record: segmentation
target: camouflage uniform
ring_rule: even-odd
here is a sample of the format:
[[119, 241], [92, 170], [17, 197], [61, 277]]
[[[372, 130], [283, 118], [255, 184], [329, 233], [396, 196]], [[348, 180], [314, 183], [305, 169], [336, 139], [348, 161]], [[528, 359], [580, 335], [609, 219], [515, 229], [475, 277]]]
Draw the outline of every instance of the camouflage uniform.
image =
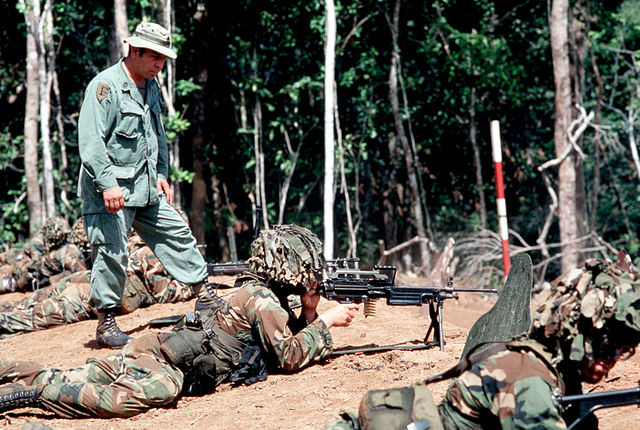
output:
[[[93, 318], [96, 314], [89, 305], [90, 283], [90, 270], [85, 270], [63, 277], [54, 285], [40, 289], [29, 297], [17, 302], [0, 302], [0, 339], [16, 334], [44, 329], [64, 324], [68, 324]], [[172, 278], [167, 274], [160, 262], [146, 245], [132, 253], [127, 271], [128, 277], [126, 284], [122, 312], [128, 313], [142, 306], [147, 306], [153, 303], [170, 303], [190, 300], [194, 295], [191, 287]], [[139, 285], [143, 292], [137, 290]]]
[[317, 319], [308, 325], [302, 316], [296, 318], [289, 307], [286, 296], [279, 298], [265, 282], [250, 278], [245, 280], [240, 288], [229, 300], [216, 315], [216, 322], [224, 331], [243, 341], [259, 344], [268, 355], [273, 366], [289, 370], [297, 370], [312, 362], [328, 356], [332, 351], [332, 339], [328, 329], [322, 320]]
[[513, 342], [506, 344], [506, 348], [494, 353], [486, 355], [452, 382], [439, 410], [445, 429], [477, 429], [488, 428], [513, 429], [534, 427], [548, 429], [566, 429], [560, 412], [553, 403], [551, 394], [555, 389], [564, 392], [564, 386], [557, 372], [551, 364], [551, 355], [538, 343], [531, 340], [523, 342]]
[[103, 418], [118, 417], [127, 417], [143, 412], [152, 407], [159, 407], [171, 403], [180, 393], [184, 378], [181, 370], [167, 362], [160, 350], [159, 334], [148, 334], [129, 343], [117, 354], [98, 359], [89, 359], [85, 365], [71, 370], [48, 369], [36, 363], [25, 361], [0, 361], [0, 384], [16, 383], [29, 387], [35, 387], [40, 393], [41, 407], [63, 417], [86, 417], [95, 416]]
[[54, 285], [42, 289], [21, 301], [0, 303], [0, 339], [20, 333], [42, 330], [50, 327], [77, 322], [91, 318], [93, 314], [88, 305], [88, 301], [90, 289], [90, 270], [86, 270], [68, 275], [63, 278]]
[[[181, 393], [201, 394], [210, 392], [221, 382], [250, 383], [265, 379], [267, 362], [288, 370], [296, 370], [329, 354], [332, 346], [331, 336], [324, 322], [317, 319], [308, 325], [304, 317], [296, 318], [288, 306], [287, 297], [293, 290], [302, 295], [307, 289], [303, 284], [286, 285], [272, 279], [268, 281], [255, 273], [244, 278], [242, 286], [226, 301], [217, 297], [212, 307], [201, 314], [187, 314], [171, 332], [146, 335], [126, 345], [121, 353], [102, 359], [90, 359], [85, 366], [66, 372], [44, 368], [34, 363], [17, 361], [0, 362], [0, 384], [22, 384], [18, 387], [4, 386], [9, 393], [3, 396], [0, 385], [0, 410], [24, 406], [39, 406], [65, 417], [126, 417], [142, 412], [146, 409], [169, 404]], [[274, 239], [265, 240], [263, 235], [252, 248], [253, 259], [249, 264], [255, 272], [264, 272], [265, 266], [259, 267], [258, 256], [273, 251], [279, 256], [275, 264], [287, 269], [273, 277], [295, 281], [298, 277], [291, 267], [310, 270], [314, 275], [298, 275], [311, 281], [316, 280], [326, 263], [321, 255], [321, 242], [297, 242], [293, 251]], [[289, 243], [310, 233], [295, 229]], [[281, 261], [289, 255], [289, 263]], [[307, 246], [313, 246], [308, 255]]]
[[127, 270], [127, 275], [129, 279], [135, 278], [139, 279], [143, 282], [150, 297], [151, 303], [173, 303], [191, 300], [194, 296], [194, 291], [192, 286], [179, 281], [171, 277], [167, 272], [160, 261], [151, 250], [148, 246], [142, 246], [130, 254]]
[[[169, 333], [153, 334], [143, 336], [127, 344], [120, 353], [101, 359], [89, 359], [85, 365], [68, 371], [49, 369], [32, 362], [16, 361], [0, 362], [0, 384], [21, 383], [27, 388], [42, 389], [40, 406], [63, 417], [78, 417], [95, 416], [104, 418], [132, 416], [149, 408], [163, 406], [175, 400], [182, 390], [186, 369], [167, 358], [161, 347]], [[317, 321], [299, 330], [299, 326], [307, 324], [297, 319], [290, 319], [288, 311], [280, 306], [279, 300], [267, 286], [258, 281], [248, 280], [215, 315], [215, 321], [221, 329], [247, 344], [259, 344], [268, 352], [272, 363], [288, 370], [296, 370], [311, 362], [326, 356], [331, 352], [331, 336], [323, 322]], [[228, 380], [231, 375], [231, 370], [216, 369], [217, 374], [215, 385]], [[238, 360], [220, 354], [215, 358], [229, 362]]]
[[67, 242], [67, 237], [71, 231], [64, 219], [56, 217], [47, 221], [37, 234], [27, 242], [22, 252], [16, 256], [16, 260], [13, 264], [2, 266], [0, 270], [5, 276], [10, 275], [13, 281], [13, 287], [5, 288], [0, 287], [0, 293], [14, 290], [27, 291], [38, 289], [43, 285], [52, 284], [58, 280], [50, 278], [66, 273], [73, 273], [87, 269], [81, 250], [75, 245]]
[[[572, 270], [556, 280], [534, 315], [532, 327], [527, 335], [509, 341], [478, 345], [486, 348], [473, 350], [460, 362], [454, 379], [436, 413], [427, 418], [425, 410], [435, 411], [435, 407], [426, 408], [424, 403], [394, 401], [404, 391], [417, 392], [417, 387], [425, 387], [424, 382], [406, 388], [371, 391], [363, 398], [358, 416], [344, 412], [341, 421], [328, 425], [327, 429], [386, 429], [405, 428], [409, 423], [425, 420], [435, 429], [531, 428], [564, 429], [578, 417], [569, 413], [563, 414], [552, 401], [552, 393], [580, 394], [583, 377], [582, 369], [596, 359], [610, 359], [617, 356], [620, 347], [627, 346], [634, 347], [640, 340], [640, 280], [633, 272], [622, 268], [617, 264], [592, 258], [581, 268]], [[597, 428], [597, 419], [592, 416], [578, 428]], [[393, 425], [380, 425], [395, 412]], [[406, 412], [399, 419], [397, 411]], [[439, 376], [426, 381], [439, 380]]]

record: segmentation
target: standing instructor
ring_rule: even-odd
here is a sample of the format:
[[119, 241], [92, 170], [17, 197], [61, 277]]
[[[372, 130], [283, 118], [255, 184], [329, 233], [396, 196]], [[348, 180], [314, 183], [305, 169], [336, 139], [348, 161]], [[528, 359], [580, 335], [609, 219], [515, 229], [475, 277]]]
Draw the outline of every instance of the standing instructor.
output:
[[129, 46], [128, 56], [96, 76], [86, 89], [78, 123], [79, 149], [82, 162], [79, 179], [79, 195], [83, 200], [83, 211], [87, 235], [91, 243], [93, 264], [91, 279], [90, 304], [98, 309], [99, 317], [95, 338], [101, 347], [120, 348], [133, 339], [117, 328], [115, 314], [121, 303], [128, 259], [127, 234], [132, 226], [150, 247], [171, 276], [180, 281], [192, 285], [197, 293], [212, 294], [212, 290], [206, 281], [206, 265], [188, 225], [172, 206], [173, 196], [168, 180], [168, 151], [166, 137], [161, 118], [162, 103], [160, 87], [155, 78], [162, 70], [167, 57], [175, 59], [177, 54], [172, 49], [170, 33], [160, 25], [143, 21], [137, 26], [134, 35], [124, 40]]

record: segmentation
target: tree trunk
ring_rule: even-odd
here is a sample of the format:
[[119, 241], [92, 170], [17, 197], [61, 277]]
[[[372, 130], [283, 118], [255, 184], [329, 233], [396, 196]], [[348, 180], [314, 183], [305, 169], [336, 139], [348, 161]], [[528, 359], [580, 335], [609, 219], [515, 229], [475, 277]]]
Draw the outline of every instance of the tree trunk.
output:
[[[556, 156], [560, 157], [566, 150], [569, 145], [568, 130], [571, 120], [571, 91], [568, 38], [568, 0], [553, 0], [551, 15], [549, 20], [555, 88], [555, 114], [554, 137]], [[578, 252], [580, 247], [576, 240], [579, 236], [579, 228], [576, 215], [576, 169], [575, 152], [566, 158], [560, 165], [558, 175], [559, 203], [559, 219], [560, 237], [562, 244], [562, 273], [578, 266], [580, 259]]]
[[476, 184], [478, 192], [481, 225], [482, 229], [486, 229], [487, 216], [484, 189], [483, 188], [483, 182], [482, 169], [479, 146], [477, 142], [476, 111], [476, 90], [475, 86], [471, 88], [471, 97], [469, 109], [469, 135], [474, 157], [474, 163], [476, 171]]
[[325, 0], [326, 18], [325, 68], [324, 83], [324, 94], [325, 98], [324, 115], [324, 184], [323, 191], [324, 195], [323, 200], [324, 205], [323, 209], [324, 215], [324, 254], [327, 259], [333, 258], [334, 250], [334, 215], [333, 211], [334, 201], [334, 171], [335, 167], [334, 152], [334, 124], [333, 120], [334, 110], [333, 88], [335, 69], [336, 18], [335, 13], [334, 0]]
[[255, 130], [254, 137], [254, 152], [256, 163], [255, 171], [256, 205], [256, 216], [259, 216], [257, 211], [262, 211], [262, 224], [266, 230], [269, 228], [266, 194], [266, 183], [265, 174], [264, 153], [262, 143], [262, 115], [261, 102], [259, 97], [256, 93], [256, 98], [253, 117]]
[[[585, 65], [587, 52], [586, 35], [586, 28], [585, 21], [589, 20], [586, 10], [583, 4], [582, 0], [578, 0], [573, 6], [571, 15], [569, 40], [571, 56], [571, 66], [572, 94], [573, 106], [577, 105], [582, 106], [584, 101], [585, 85]], [[587, 201], [584, 177], [584, 166], [581, 157], [575, 157], [576, 183], [576, 207], [575, 211], [576, 217], [577, 236], [581, 237], [585, 235], [588, 227], [587, 222]], [[583, 148], [583, 138], [581, 134], [577, 141], [578, 147]], [[578, 255], [578, 264], [584, 263], [584, 256], [582, 253]]]
[[[413, 154], [406, 135], [399, 106], [397, 81], [399, 64], [400, 63], [398, 43], [398, 29], [400, 6], [400, 0], [398, 0], [395, 6], [393, 20], [391, 26], [393, 45], [392, 59], [390, 71], [389, 84], [390, 88], [389, 93], [397, 133], [403, 149], [411, 195], [411, 204], [413, 209], [414, 225], [420, 238], [426, 238], [426, 231], [424, 225], [424, 218], [418, 184], [417, 174], [413, 160]], [[427, 245], [425, 241], [420, 241], [419, 246], [421, 257], [421, 265], [423, 269], [428, 269], [430, 263]]]
[[[345, 204], [345, 212], [349, 237], [349, 245], [345, 256], [348, 258], [357, 258], [357, 234], [359, 222], [354, 225], [351, 208], [351, 201], [349, 191], [349, 187], [347, 183], [344, 160], [345, 154], [339, 118], [339, 113], [337, 99], [337, 85], [334, 81], [333, 89], [334, 93], [334, 111], [335, 127], [338, 146], [340, 181], [340, 189], [344, 196]], [[358, 170], [356, 166], [354, 169], [354, 175], [357, 181]], [[353, 159], [354, 165], [358, 160]], [[359, 188], [355, 187], [356, 191]]]
[[279, 193], [278, 221], [278, 225], [284, 223], [284, 215], [288, 198], [289, 191], [297, 165], [297, 163], [304, 139], [304, 135], [298, 128], [299, 134], [298, 132], [299, 139], [297, 147], [294, 152], [291, 144], [289, 135], [285, 127], [284, 133], [284, 137], [287, 144], [291, 165], [287, 172]]
[[62, 103], [57, 73], [55, 70], [52, 76], [53, 80], [53, 90], [56, 102], [56, 115], [57, 137], [57, 141], [60, 147], [60, 161], [59, 174], [61, 179], [60, 188], [60, 198], [67, 209], [64, 215], [65, 219], [69, 222], [69, 217], [71, 210], [71, 205], [68, 199], [68, 186], [71, 182], [67, 171], [68, 165], [68, 158], [66, 150], [66, 143], [62, 110]]
[[[26, 101], [24, 126], [25, 144], [24, 155], [25, 173], [27, 184], [27, 190], [29, 213], [29, 234], [35, 233], [42, 222], [42, 204], [38, 176], [38, 123], [39, 101], [38, 70], [38, 57], [36, 41], [32, 31], [27, 31], [27, 54], [26, 58], [27, 78]], [[28, 28], [35, 28], [35, 19], [33, 10], [27, 10], [25, 17]]]
[[[46, 0], [41, 14], [39, 8], [39, 0], [35, 0], [33, 4], [35, 16], [41, 15], [37, 20], [37, 42], [39, 59], [38, 64], [40, 103], [40, 121], [43, 167], [43, 185], [45, 205], [45, 219], [55, 217], [55, 201], [53, 175], [53, 163], [51, 149], [50, 118], [51, 114], [51, 90], [52, 76], [55, 66], [54, 59], [55, 51], [47, 48], [47, 44], [53, 44], [53, 20], [51, 14], [52, 0]], [[48, 53], [53, 54], [48, 57]]]
[[116, 64], [122, 57], [127, 56], [128, 48], [123, 41], [129, 36], [127, 14], [127, 0], [114, 0], [113, 23], [110, 45], [110, 54], [109, 58], [110, 64]]
[[[196, 28], [195, 34], [197, 35], [194, 48], [197, 61], [194, 66], [195, 77], [194, 82], [202, 88], [199, 92], [194, 94], [193, 109], [193, 137], [191, 142], [192, 160], [194, 175], [192, 184], [191, 207], [190, 217], [192, 232], [198, 244], [202, 245], [206, 243], [205, 226], [205, 206], [207, 202], [207, 183], [205, 179], [205, 169], [207, 165], [205, 161], [204, 150], [205, 143], [203, 138], [206, 127], [206, 116], [205, 112], [206, 102], [206, 93], [209, 73], [207, 59], [208, 45], [205, 39], [212, 27], [208, 14], [204, 13], [199, 18], [195, 24]], [[205, 255], [205, 248], [200, 249]]]
[[[164, 72], [165, 70], [166, 80], [161, 74], [159, 77], [163, 98], [167, 107], [167, 113], [170, 118], [176, 116], [176, 111], [174, 103], [175, 97], [175, 74], [176, 60], [167, 58], [165, 64]], [[170, 31], [170, 33], [174, 33], [175, 29], [174, 14], [171, 0], [158, 1], [158, 7], [156, 13], [158, 23]], [[179, 135], [173, 142], [169, 142], [169, 154], [170, 158], [169, 163], [170, 169], [180, 170], [180, 154]], [[174, 203], [176, 207], [182, 208], [182, 192], [179, 181], [171, 182], [172, 189], [174, 196]]]
[[[592, 181], [589, 217], [588, 227], [590, 231], [594, 231], [596, 227], [596, 216], [599, 203], [599, 196], [601, 181], [601, 177], [600, 173], [601, 167], [601, 161], [600, 154], [602, 146], [602, 132], [600, 128], [596, 126], [595, 130], [593, 155], [594, 159], [593, 164], [593, 177]], [[587, 43], [592, 68], [598, 89], [594, 111], [594, 124], [597, 125], [601, 124], [601, 114], [605, 96], [604, 82], [597, 64], [593, 47], [593, 43]], [[587, 24], [586, 35], [590, 35], [590, 20], [586, 19]], [[590, 2], [587, 2], [587, 17], [590, 16]]]

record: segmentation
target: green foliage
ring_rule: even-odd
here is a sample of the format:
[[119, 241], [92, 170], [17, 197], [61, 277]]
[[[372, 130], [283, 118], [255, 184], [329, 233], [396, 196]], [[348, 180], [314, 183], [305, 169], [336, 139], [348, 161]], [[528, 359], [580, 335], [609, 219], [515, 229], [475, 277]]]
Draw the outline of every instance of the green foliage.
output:
[[165, 124], [165, 130], [168, 142], [174, 142], [180, 136], [184, 134], [189, 128], [191, 124], [189, 120], [183, 118], [177, 113], [169, 116]]
[[[205, 3], [173, 2], [177, 30], [172, 38], [180, 54], [176, 62], [175, 113], [164, 121], [169, 142], [180, 147], [180, 168], [170, 170], [170, 179], [181, 184], [188, 203], [194, 183], [207, 183], [206, 236], [214, 244], [226, 234], [226, 227], [240, 221], [252, 225], [251, 199], [255, 199], [255, 138], [263, 149], [269, 222], [276, 221], [286, 176], [292, 174], [283, 221], [303, 224], [322, 233], [325, 2], [233, 2], [223, 11]], [[469, 141], [472, 93], [476, 94], [475, 118], [490, 228], [497, 229], [489, 124], [493, 119], [501, 122], [509, 227], [534, 244], [547, 214], [549, 197], [537, 167], [555, 157], [553, 137], [554, 91], [546, 2], [497, 2], [493, 0], [442, 0], [401, 3], [399, 36], [401, 112], [403, 125], [415, 144], [428, 212], [436, 241], [477, 231], [480, 225], [474, 161]], [[367, 262], [377, 261], [377, 239], [384, 239], [388, 247], [414, 236], [407, 174], [388, 95], [392, 44], [389, 27], [395, 3], [381, 0], [337, 1], [336, 89], [343, 154], [346, 188], [337, 188], [335, 207], [338, 256], [349, 246], [344, 191], [349, 193], [355, 223], [359, 223], [357, 254]], [[640, 107], [637, 55], [633, 54], [640, 42], [639, 0], [608, 1], [590, 1], [584, 106], [589, 111], [601, 106], [602, 136], [589, 127], [583, 135], [585, 184], [589, 203], [597, 196], [594, 230], [609, 242], [636, 254], [639, 248], [636, 226], [640, 221], [638, 177], [627, 145], [637, 124], [629, 124], [627, 113]], [[79, 162], [75, 124], [87, 82], [107, 65], [112, 17], [111, 7], [96, 1], [67, 0], [53, 3], [58, 71], [68, 163], [66, 174], [60, 171], [61, 152], [57, 138], [53, 147], [57, 196], [65, 189], [72, 208], [58, 208], [77, 217], [81, 203], [74, 195]], [[28, 223], [27, 199], [17, 200], [25, 192], [23, 159], [25, 56], [25, 25], [22, 13], [11, 4], [0, 27], [5, 36], [0, 43], [0, 169], [4, 175], [0, 195], [3, 221], [0, 232], [2, 242], [21, 242]], [[128, 4], [130, 30], [143, 18], [152, 19], [158, 11], [156, 1], [137, 0]], [[604, 97], [600, 98], [590, 50], [604, 85]], [[553, 225], [548, 241], [558, 241], [557, 225]]]
[[0, 169], [4, 170], [8, 168], [12, 164], [14, 160], [20, 156], [20, 149], [22, 146], [23, 136], [14, 137], [7, 133], [0, 133]]
[[195, 173], [190, 171], [172, 166], [170, 170], [170, 181], [175, 182], [181, 183], [185, 182], [191, 184], [193, 181]]
[[176, 83], [176, 89], [175, 89], [177, 97], [185, 97], [197, 91], [202, 90], [202, 86], [197, 84], [193, 82], [193, 76], [192, 78], [177, 80]]

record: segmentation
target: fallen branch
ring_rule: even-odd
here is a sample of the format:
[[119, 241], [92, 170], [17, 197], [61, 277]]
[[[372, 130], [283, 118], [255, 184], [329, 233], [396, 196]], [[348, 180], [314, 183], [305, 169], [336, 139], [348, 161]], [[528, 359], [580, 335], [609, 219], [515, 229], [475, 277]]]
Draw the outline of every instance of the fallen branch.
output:
[[386, 260], [389, 256], [393, 254], [403, 250], [417, 243], [425, 243], [431, 246], [430, 240], [426, 238], [422, 238], [418, 236], [416, 236], [411, 239], [400, 244], [388, 250], [385, 250], [384, 240], [379, 240], [380, 257], [377, 264], [382, 265]]

